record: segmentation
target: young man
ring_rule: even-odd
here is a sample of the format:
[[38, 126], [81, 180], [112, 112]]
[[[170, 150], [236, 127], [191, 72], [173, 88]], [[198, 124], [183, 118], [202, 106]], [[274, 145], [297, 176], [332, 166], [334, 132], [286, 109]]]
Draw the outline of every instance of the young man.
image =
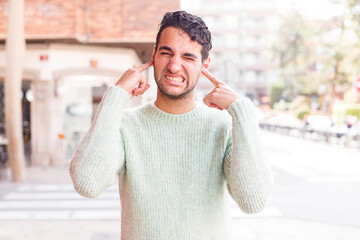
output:
[[[116, 181], [118, 176], [121, 205], [121, 240], [186, 240], [204, 239], [227, 240], [227, 223], [228, 219], [226, 189], [245, 213], [256, 213], [263, 209], [272, 184], [271, 172], [268, 164], [265, 160], [259, 142], [259, 129], [255, 109], [249, 99], [241, 98], [225, 84], [207, 71], [210, 61], [208, 56], [211, 45], [211, 35], [203, 21], [199, 18], [183, 11], [166, 13], [160, 25], [152, 60], [138, 67], [127, 70], [114, 86], [110, 87], [105, 94], [91, 128], [79, 146], [71, 163], [70, 172], [76, 191], [83, 196], [93, 198], [98, 196]], [[123, 109], [128, 99], [145, 93], [149, 86], [141, 72], [153, 65], [158, 90], [155, 103], [132, 109]], [[195, 102], [195, 87], [202, 73], [214, 84], [214, 89], [204, 99], [206, 107]]]

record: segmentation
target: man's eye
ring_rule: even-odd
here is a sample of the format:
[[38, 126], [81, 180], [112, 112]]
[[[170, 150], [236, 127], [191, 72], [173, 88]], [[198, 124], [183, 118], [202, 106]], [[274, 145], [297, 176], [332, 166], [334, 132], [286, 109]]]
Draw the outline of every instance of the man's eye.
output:
[[170, 53], [165, 52], [163, 52], [159, 54], [163, 55], [170, 55]]
[[188, 58], [186, 57], [185, 59], [190, 61], [194, 61], [194, 59], [192, 58]]

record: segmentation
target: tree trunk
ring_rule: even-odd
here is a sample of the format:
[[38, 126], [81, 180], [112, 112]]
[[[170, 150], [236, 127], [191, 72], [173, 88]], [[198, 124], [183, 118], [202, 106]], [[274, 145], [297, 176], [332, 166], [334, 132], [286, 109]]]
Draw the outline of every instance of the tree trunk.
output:
[[8, 24], [7, 28], [6, 49], [6, 63], [5, 86], [5, 115], [6, 133], [8, 140], [7, 151], [8, 149], [8, 158], [12, 174], [12, 180], [15, 182], [20, 182], [25, 180], [25, 166], [23, 141], [22, 120], [21, 97], [20, 98], [22, 79], [22, 75], [25, 51], [24, 24], [23, 18], [24, 8], [24, 4], [23, 0], [9, 0]]

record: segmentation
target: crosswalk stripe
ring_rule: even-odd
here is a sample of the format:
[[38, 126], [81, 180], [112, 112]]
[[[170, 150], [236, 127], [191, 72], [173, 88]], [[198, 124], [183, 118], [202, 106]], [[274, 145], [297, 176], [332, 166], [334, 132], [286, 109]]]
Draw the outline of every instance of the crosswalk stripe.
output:
[[[85, 198], [76, 193], [71, 184], [26, 184], [17, 189], [15, 192], [11, 192], [4, 196], [0, 202], [0, 220], [120, 220], [121, 216], [121, 205], [118, 191], [116, 187], [112, 187], [106, 191], [99, 197], [95, 199], [91, 199]], [[248, 215], [242, 212], [230, 196], [227, 196], [231, 199], [229, 203], [230, 213], [233, 218], [274, 217], [280, 216], [282, 214], [278, 209], [269, 207], [264, 209], [260, 214]]]
[[95, 199], [89, 199], [81, 196], [76, 192], [71, 184], [25, 184], [18, 187], [16, 191], [6, 194], [0, 202], [0, 220], [120, 220], [120, 211], [121, 205], [117, 186], [113, 186], [108, 189], [99, 197]]
[[[3, 199], [6, 200], [34, 200], [38, 199], [43, 200], [70, 199], [76, 199], [82, 200], [86, 199], [75, 192], [53, 192], [49, 193], [45, 192], [35, 192], [37, 193], [31, 192], [17, 192], [15, 193], [10, 193], [6, 195]], [[96, 199], [102, 200], [105, 199], [115, 199], [119, 198], [119, 193], [117, 192], [105, 192]]]
[[62, 200], [64, 201], [56, 200], [48, 201], [44, 200], [30, 201], [16, 201], [18, 200], [10, 201], [0, 201], [0, 209], [16, 209], [23, 208], [21, 209], [28, 208], [35, 209], [50, 208], [54, 209], [75, 208], [120, 208], [120, 200], [100, 200], [89, 199], [80, 201], [76, 200]]
[[32, 211], [34, 210], [12, 211], [7, 210], [5, 211], [1, 211], [0, 220], [100, 220], [98, 219], [107, 220], [120, 220], [120, 210], [116, 211], [116, 210], [74, 210], [75, 211], [68, 210], [64, 210], [58, 211], [52, 210]]
[[70, 184], [23, 184], [25, 185], [21, 185], [18, 189], [18, 191], [63, 191], [74, 190], [74, 187]]
[[[23, 184], [25, 185], [21, 185], [18, 189], [18, 191], [74, 191], [74, 188], [72, 184]], [[115, 184], [107, 189], [107, 191], [118, 191], [118, 188]]]

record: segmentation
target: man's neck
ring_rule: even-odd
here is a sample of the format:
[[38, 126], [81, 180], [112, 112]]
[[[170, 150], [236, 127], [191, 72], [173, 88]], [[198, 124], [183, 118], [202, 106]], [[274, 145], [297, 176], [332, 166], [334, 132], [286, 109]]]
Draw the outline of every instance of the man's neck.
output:
[[155, 102], [156, 107], [165, 112], [171, 114], [183, 114], [188, 112], [194, 109], [195, 107], [195, 95], [191, 94], [184, 98], [178, 99], [172, 99], [166, 96], [159, 92], [157, 94], [157, 98]]

